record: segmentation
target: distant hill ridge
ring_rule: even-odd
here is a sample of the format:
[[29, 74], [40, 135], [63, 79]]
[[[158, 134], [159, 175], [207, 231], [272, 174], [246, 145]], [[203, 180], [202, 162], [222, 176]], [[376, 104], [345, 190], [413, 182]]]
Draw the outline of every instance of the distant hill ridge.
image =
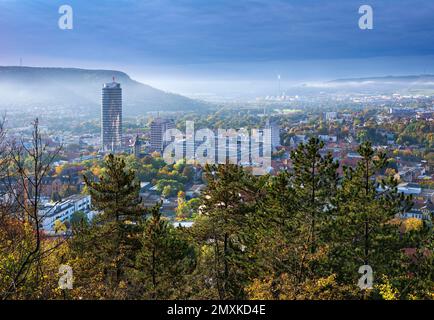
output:
[[370, 77], [358, 78], [354, 78], [338, 79], [330, 81], [328, 81], [332, 83], [343, 82], [360, 82], [375, 81], [386, 82], [384, 81], [393, 82], [433, 82], [434, 80], [434, 75], [430, 74], [424, 74], [420, 75], [416, 75], [396, 76]]
[[95, 70], [72, 68], [21, 67], [9, 66], [0, 66], [0, 109], [26, 109], [34, 107], [54, 107], [58, 106], [67, 107], [89, 107], [94, 113], [99, 111], [101, 99], [101, 89], [104, 83], [111, 82], [113, 77], [122, 84], [124, 112], [128, 115], [136, 115], [151, 111], [192, 111], [207, 108], [207, 103], [187, 98], [183, 96], [162, 91], [134, 80], [126, 73], [114, 70]]

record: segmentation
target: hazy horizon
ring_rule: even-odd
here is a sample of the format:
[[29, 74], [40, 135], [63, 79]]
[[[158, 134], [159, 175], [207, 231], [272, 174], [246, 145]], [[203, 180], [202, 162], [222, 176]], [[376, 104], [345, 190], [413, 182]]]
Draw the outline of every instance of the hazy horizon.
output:
[[[342, 79], [419, 75], [426, 74], [434, 74], [434, 56], [427, 57], [433, 60], [433, 68], [425, 68], [425, 64], [418, 57], [394, 58], [381, 58], [363, 59], [300, 61], [294, 62], [267, 62], [252, 64], [213, 64], [202, 66], [196, 64], [194, 69], [187, 66], [152, 66], [141, 69], [134, 67], [84, 63], [72, 64], [49, 63], [42, 65], [32, 65], [22, 61], [22, 67], [72, 68], [98, 70], [113, 70], [127, 73], [132, 79], [161, 90], [194, 98], [214, 95], [228, 98], [239, 95], [253, 96], [258, 95], [277, 95], [278, 85], [277, 75], [281, 76], [281, 90], [284, 91], [305, 85], [312, 86], [320, 86], [330, 81]], [[378, 66], [372, 70], [368, 66]], [[20, 66], [17, 64], [11, 64], [8, 66]], [[311, 69], [306, 70], [307, 63]]]
[[0, 39], [2, 46], [0, 54], [0, 65], [13, 65], [102, 69], [112, 69], [126, 72], [134, 79], [162, 90], [192, 96], [204, 94], [230, 97], [242, 94], [275, 94], [277, 90], [277, 75], [281, 76], [282, 87], [306, 83], [348, 78], [434, 73], [434, 27], [432, 23], [434, 16], [434, 2], [426, 0], [405, 0], [397, 2], [386, 0], [370, 0], [368, 4], [373, 8], [374, 30], [362, 30], [358, 27], [360, 0], [350, 0], [343, 2], [338, 0], [322, 1], [249, 0], [236, 2], [225, 0], [204, 3], [196, 0], [128, 1], [107, 2], [103, 4], [81, 0], [72, 0], [67, 3], [73, 8], [74, 30], [60, 30], [58, 25], [60, 1], [20, 1], [0, 0]]

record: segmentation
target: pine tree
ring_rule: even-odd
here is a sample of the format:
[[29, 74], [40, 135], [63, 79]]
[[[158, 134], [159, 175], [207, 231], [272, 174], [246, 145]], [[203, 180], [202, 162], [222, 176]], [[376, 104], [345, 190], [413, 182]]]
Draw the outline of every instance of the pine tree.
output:
[[376, 175], [387, 166], [387, 156], [382, 152], [375, 152], [369, 142], [365, 142], [358, 149], [361, 159], [355, 168], [345, 168], [343, 180], [338, 193], [337, 211], [329, 226], [329, 241], [330, 249], [329, 260], [332, 272], [338, 275], [337, 281], [343, 284], [352, 285], [355, 289], [361, 274], [357, 273], [361, 265], [370, 265], [374, 272], [374, 279], [381, 279], [382, 275], [392, 276], [401, 272], [402, 253], [398, 227], [393, 219], [409, 205], [409, 200], [397, 193], [397, 183], [391, 176], [378, 182]]
[[270, 177], [265, 185], [266, 194], [260, 199], [259, 208], [256, 216], [261, 217], [262, 228], [258, 229], [259, 236], [258, 245], [256, 251], [258, 272], [250, 288], [257, 287], [258, 283], [266, 283], [269, 287], [271, 297], [275, 299], [287, 298], [296, 299], [305, 297], [312, 283], [328, 276], [321, 267], [322, 260], [326, 253], [326, 246], [324, 234], [324, 228], [333, 212], [338, 183], [337, 169], [338, 165], [330, 154], [322, 156], [320, 152], [324, 144], [317, 139], [313, 138], [306, 144], [301, 144], [292, 152], [293, 170], [289, 172], [280, 172], [276, 177]]
[[104, 165], [105, 171], [99, 178], [98, 182], [92, 181], [86, 176], [84, 176], [85, 183], [92, 198], [93, 207], [101, 212], [100, 218], [105, 221], [114, 221], [124, 226], [126, 221], [137, 222], [143, 215], [143, 211], [140, 206], [141, 200], [139, 196], [140, 184], [135, 178], [135, 172], [132, 170], [126, 170], [126, 165], [123, 159], [110, 154], [106, 157]]
[[319, 273], [319, 260], [324, 254], [324, 227], [330, 219], [335, 208], [335, 200], [338, 184], [338, 175], [337, 171], [339, 164], [333, 160], [332, 154], [328, 153], [324, 156], [320, 155], [325, 143], [316, 138], [311, 138], [306, 145], [300, 144], [295, 151], [292, 152], [291, 157], [293, 164], [293, 170], [290, 182], [294, 192], [295, 210], [293, 218], [289, 223], [293, 224], [292, 229], [292, 236], [294, 239], [295, 256], [298, 261], [298, 267], [296, 271], [297, 282], [302, 283], [306, 277], [314, 277], [314, 273]]
[[256, 211], [257, 200], [260, 199], [261, 189], [256, 186], [256, 178], [238, 166], [230, 164], [206, 167], [205, 176], [207, 187], [202, 196], [202, 204], [200, 208], [200, 216], [194, 227], [195, 239], [200, 249], [212, 263], [206, 259], [202, 263], [206, 265], [207, 269], [198, 268], [204, 273], [199, 277], [216, 290], [218, 299], [241, 299], [245, 297], [244, 288], [249, 276], [249, 269], [254, 266], [250, 253], [254, 248], [255, 235], [257, 226], [253, 223], [253, 218]]
[[88, 177], [84, 177], [87, 189], [92, 198], [92, 205], [99, 213], [90, 226], [85, 228], [73, 238], [72, 243], [74, 249], [83, 256], [90, 260], [94, 265], [95, 272], [102, 274], [104, 283], [107, 288], [106, 293], [108, 298], [117, 297], [123, 297], [128, 279], [126, 277], [127, 271], [134, 266], [135, 254], [140, 247], [139, 236], [141, 232], [140, 226], [145, 214], [139, 195], [139, 184], [135, 179], [135, 171], [127, 170], [123, 159], [110, 154], [105, 160], [103, 174], [99, 177], [99, 181], [91, 181]]
[[166, 220], [161, 218], [161, 205], [158, 204], [150, 210], [150, 218], [144, 224], [144, 230], [141, 239], [141, 248], [137, 255], [134, 273], [133, 288], [138, 291], [140, 298], [149, 299], [177, 299], [182, 298], [185, 293], [187, 285], [185, 281], [186, 277], [191, 271], [194, 266], [194, 249], [182, 236], [183, 228], [175, 228]]
[[258, 208], [255, 215], [255, 222], [256, 228], [255, 234], [257, 243], [254, 247], [253, 255], [255, 256], [255, 271], [253, 275], [252, 283], [248, 287], [249, 296], [254, 296], [252, 289], [254, 288], [259, 289], [258, 284], [262, 283], [261, 287], [267, 283], [267, 296], [272, 299], [279, 299], [282, 295], [282, 279], [288, 279], [295, 283], [295, 279], [287, 276], [295, 274], [299, 267], [299, 256], [297, 253], [297, 246], [298, 225], [295, 220], [297, 210], [295, 198], [295, 190], [292, 188], [290, 172], [284, 171], [273, 177], [263, 177], [267, 180], [262, 187], [265, 192], [264, 196], [259, 199]]

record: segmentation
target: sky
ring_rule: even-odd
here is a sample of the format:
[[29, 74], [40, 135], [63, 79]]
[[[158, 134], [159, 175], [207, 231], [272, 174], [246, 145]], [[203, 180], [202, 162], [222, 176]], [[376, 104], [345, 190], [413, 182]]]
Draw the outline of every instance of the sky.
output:
[[[0, 65], [18, 65], [21, 57], [24, 65], [124, 70], [134, 78], [165, 90], [188, 94], [202, 93], [219, 94], [263, 86], [276, 81], [277, 73], [286, 82], [318, 81], [349, 77], [434, 73], [434, 1], [429, 0], [139, 0], [0, 0]], [[59, 6], [69, 4], [73, 9], [73, 30], [61, 30], [58, 26]], [[359, 26], [359, 7], [366, 4], [373, 8], [374, 29], [362, 31]]]

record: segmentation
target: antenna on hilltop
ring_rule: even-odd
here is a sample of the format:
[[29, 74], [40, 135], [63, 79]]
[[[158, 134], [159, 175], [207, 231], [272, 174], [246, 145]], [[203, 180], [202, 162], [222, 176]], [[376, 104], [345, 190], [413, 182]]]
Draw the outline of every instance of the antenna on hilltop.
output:
[[21, 68], [23, 64], [23, 60], [20, 56], [20, 66]]

